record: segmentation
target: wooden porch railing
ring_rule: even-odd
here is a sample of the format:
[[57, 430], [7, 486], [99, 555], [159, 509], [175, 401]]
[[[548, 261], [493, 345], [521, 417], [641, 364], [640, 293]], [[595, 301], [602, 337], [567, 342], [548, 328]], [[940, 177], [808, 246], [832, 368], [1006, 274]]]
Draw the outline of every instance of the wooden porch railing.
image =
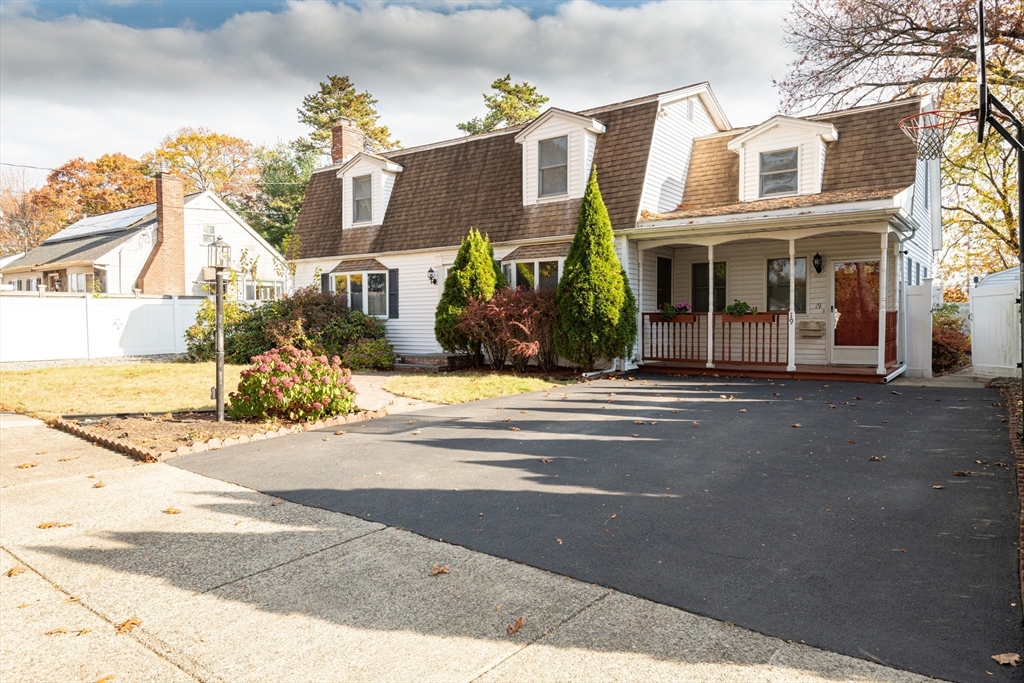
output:
[[886, 366], [896, 363], [897, 359], [898, 317], [898, 311], [887, 311], [885, 325], [885, 353], [884, 358]]
[[[765, 313], [737, 317], [716, 313], [714, 317], [714, 361], [733, 364], [762, 365], [781, 365], [787, 362], [788, 353], [786, 331], [787, 314], [783, 313]], [[707, 335], [708, 313], [678, 315], [670, 320], [664, 320], [658, 312], [642, 314], [641, 338], [642, 360], [648, 361], [695, 363], [707, 363]]]

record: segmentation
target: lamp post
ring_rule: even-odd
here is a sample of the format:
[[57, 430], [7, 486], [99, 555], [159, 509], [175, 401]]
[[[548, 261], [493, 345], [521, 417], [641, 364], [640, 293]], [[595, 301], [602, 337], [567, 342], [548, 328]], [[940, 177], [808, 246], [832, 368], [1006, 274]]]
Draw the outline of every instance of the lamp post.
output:
[[216, 315], [215, 330], [216, 350], [216, 385], [215, 394], [217, 418], [218, 423], [224, 421], [224, 318], [223, 314], [224, 294], [224, 270], [230, 268], [231, 260], [231, 250], [229, 245], [219, 237], [208, 247], [208, 265], [215, 269]]

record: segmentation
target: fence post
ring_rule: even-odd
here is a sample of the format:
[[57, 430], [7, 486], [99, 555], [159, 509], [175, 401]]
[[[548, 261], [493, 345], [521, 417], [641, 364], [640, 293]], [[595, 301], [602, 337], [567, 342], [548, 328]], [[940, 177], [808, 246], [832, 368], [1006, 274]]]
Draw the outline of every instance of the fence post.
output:
[[85, 326], [86, 352], [86, 359], [92, 359], [91, 344], [92, 329], [91, 322], [91, 306], [90, 297], [87, 292], [84, 296]]
[[171, 295], [172, 314], [173, 340], [173, 352], [177, 354], [181, 352], [183, 334], [180, 323], [181, 313], [179, 308], [180, 304], [178, 295]]

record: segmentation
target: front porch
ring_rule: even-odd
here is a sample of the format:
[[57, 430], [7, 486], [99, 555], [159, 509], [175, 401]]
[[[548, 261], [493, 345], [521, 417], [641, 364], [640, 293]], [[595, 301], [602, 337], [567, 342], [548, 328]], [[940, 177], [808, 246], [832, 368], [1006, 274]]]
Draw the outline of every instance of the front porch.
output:
[[[640, 313], [637, 361], [640, 370], [675, 374], [828, 379], [885, 382], [904, 368], [904, 348], [902, 235], [887, 223], [844, 228], [824, 227], [751, 234], [695, 235], [635, 241]], [[659, 309], [664, 303], [688, 302], [691, 312], [665, 319]], [[723, 309], [738, 299], [759, 310], [757, 314], [729, 315]]]

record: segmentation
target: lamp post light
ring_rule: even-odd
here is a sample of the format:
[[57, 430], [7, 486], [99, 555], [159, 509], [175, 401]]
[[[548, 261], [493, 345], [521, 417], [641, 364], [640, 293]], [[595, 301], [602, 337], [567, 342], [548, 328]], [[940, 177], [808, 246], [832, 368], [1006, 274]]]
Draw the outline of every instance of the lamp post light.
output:
[[223, 314], [224, 294], [224, 270], [230, 268], [231, 262], [231, 247], [219, 237], [208, 247], [208, 265], [215, 269], [216, 313], [215, 333], [216, 347], [216, 385], [215, 394], [217, 418], [218, 422], [224, 422], [224, 318]]

